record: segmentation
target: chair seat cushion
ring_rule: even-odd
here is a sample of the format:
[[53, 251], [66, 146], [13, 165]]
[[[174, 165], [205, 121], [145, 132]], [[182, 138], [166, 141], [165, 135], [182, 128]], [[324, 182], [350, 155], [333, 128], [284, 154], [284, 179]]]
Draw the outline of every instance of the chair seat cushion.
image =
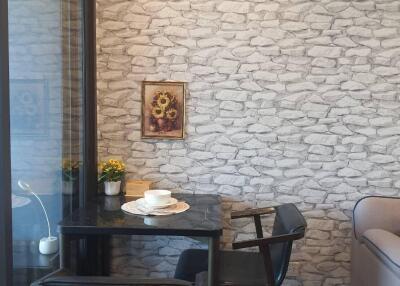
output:
[[[225, 282], [230, 282], [234, 285], [253, 286], [265, 286], [267, 281], [264, 261], [263, 257], [259, 252], [235, 251], [223, 250], [225, 251], [220, 251], [220, 261], [219, 265], [220, 277], [220, 281]], [[208, 257], [208, 251], [201, 249], [188, 249], [182, 253], [176, 269], [175, 278], [194, 282], [197, 274], [208, 270], [208, 265], [207, 261]], [[273, 262], [273, 265], [277, 265], [279, 260], [282, 259], [280, 250], [281, 244], [274, 244], [270, 246], [271, 258]], [[279, 279], [280, 269], [274, 269], [276, 284], [280, 285]]]
[[384, 264], [395, 272], [399, 273], [400, 269], [400, 237], [390, 232], [386, 231], [382, 229], [369, 229], [363, 233], [361, 240], [371, 252], [375, 254]]

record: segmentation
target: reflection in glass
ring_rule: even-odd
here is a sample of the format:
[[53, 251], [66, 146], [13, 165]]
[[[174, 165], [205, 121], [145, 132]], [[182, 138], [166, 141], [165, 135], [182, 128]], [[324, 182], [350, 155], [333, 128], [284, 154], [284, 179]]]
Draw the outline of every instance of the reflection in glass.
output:
[[28, 285], [34, 280], [58, 268], [58, 254], [48, 255], [39, 254], [39, 240], [47, 235], [48, 231], [47, 223], [39, 202], [31, 195], [17, 186], [18, 179], [27, 182], [42, 200], [50, 219], [51, 233], [55, 234], [57, 223], [77, 205], [81, 179], [82, 153], [82, 55], [82, 21], [81, 0], [9, 0], [9, 31], [11, 135], [13, 231], [14, 273], [14, 285]]

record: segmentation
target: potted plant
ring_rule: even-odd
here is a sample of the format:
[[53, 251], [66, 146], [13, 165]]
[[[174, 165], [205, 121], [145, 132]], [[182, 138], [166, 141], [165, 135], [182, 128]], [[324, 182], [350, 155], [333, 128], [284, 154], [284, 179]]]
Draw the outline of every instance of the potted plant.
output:
[[78, 189], [79, 185], [79, 174], [80, 162], [76, 160], [64, 159], [62, 163], [62, 171], [63, 191], [62, 189], [63, 194], [71, 194], [75, 192]]
[[104, 182], [105, 192], [106, 195], [118, 195], [120, 191], [121, 183], [123, 177], [125, 173], [125, 165], [119, 160], [110, 159], [107, 161], [100, 163], [100, 172], [99, 181], [100, 183]]

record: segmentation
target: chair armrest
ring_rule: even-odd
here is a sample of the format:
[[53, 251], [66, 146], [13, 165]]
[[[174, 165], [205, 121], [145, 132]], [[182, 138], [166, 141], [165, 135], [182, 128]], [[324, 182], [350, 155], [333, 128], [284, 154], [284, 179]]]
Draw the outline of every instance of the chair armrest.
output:
[[266, 238], [261, 238], [250, 240], [246, 240], [232, 243], [232, 248], [235, 249], [241, 249], [245, 248], [258, 246], [259, 247], [264, 247], [269, 245], [270, 244], [286, 242], [300, 239], [304, 237], [304, 232], [299, 232], [301, 233], [295, 233], [280, 235], [270, 237]]
[[258, 216], [262, 215], [275, 213], [275, 208], [271, 207], [263, 207], [265, 208], [260, 208], [250, 209], [242, 211], [236, 211], [231, 213], [231, 218], [234, 219], [248, 217]]
[[368, 229], [362, 236], [360, 240], [365, 246], [381, 260], [385, 263], [384, 264], [394, 271], [396, 273], [398, 273], [400, 269], [400, 237], [394, 234], [384, 230], [380, 229]]
[[360, 239], [367, 229], [382, 229], [396, 234], [400, 234], [400, 198], [369, 196], [371, 197], [366, 197], [358, 201], [355, 206], [353, 212], [353, 234], [356, 239]]

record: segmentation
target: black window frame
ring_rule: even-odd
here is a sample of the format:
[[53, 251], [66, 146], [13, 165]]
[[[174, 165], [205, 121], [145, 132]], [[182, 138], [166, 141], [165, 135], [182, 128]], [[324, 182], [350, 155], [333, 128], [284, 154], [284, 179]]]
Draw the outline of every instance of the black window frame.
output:
[[0, 284], [5, 286], [12, 285], [12, 233], [11, 200], [11, 170], [10, 147], [10, 125], [9, 86], [9, 63], [8, 40], [8, 0], [0, 0], [0, 180], [1, 184], [0, 189]]
[[[10, 86], [9, 77], [9, 61], [8, 20], [8, 0], [0, 0], [0, 183], [0, 285], [5, 286], [12, 286], [13, 259], [12, 244], [12, 217], [11, 194], [11, 168], [10, 145], [10, 107], [9, 103], [10, 97], [9, 90]], [[83, 0], [83, 49], [84, 53], [83, 68], [83, 84], [84, 88], [83, 93], [83, 125], [84, 131], [83, 154], [83, 175], [84, 179], [82, 188], [79, 199], [79, 206], [84, 207], [88, 201], [94, 198], [97, 194], [97, 119], [96, 108], [97, 104], [96, 93], [96, 0]]]

